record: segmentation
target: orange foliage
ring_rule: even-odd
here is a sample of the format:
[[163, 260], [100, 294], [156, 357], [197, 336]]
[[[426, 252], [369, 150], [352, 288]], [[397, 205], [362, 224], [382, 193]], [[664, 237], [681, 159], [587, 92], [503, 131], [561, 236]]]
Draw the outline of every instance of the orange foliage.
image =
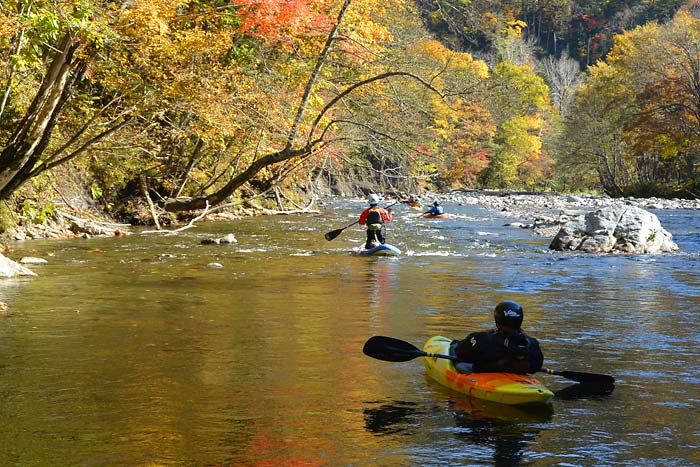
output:
[[277, 42], [286, 43], [289, 36], [305, 35], [313, 31], [317, 33], [327, 31], [330, 27], [330, 18], [326, 15], [327, 7], [324, 0], [260, 0], [246, 4], [237, 11], [242, 21], [236, 32], [256, 37], [267, 42]]
[[446, 178], [455, 182], [460, 182], [468, 186], [473, 184], [481, 171], [488, 167], [490, 158], [490, 151], [486, 149], [482, 149], [475, 152], [457, 158], [451, 168], [447, 171]]

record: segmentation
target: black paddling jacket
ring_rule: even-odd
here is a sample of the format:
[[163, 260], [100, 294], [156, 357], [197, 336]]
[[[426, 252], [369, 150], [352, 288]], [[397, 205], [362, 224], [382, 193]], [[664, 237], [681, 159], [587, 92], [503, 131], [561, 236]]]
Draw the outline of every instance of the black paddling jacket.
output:
[[528, 373], [534, 373], [541, 369], [543, 362], [543, 355], [537, 340], [527, 335], [521, 330], [516, 333], [505, 333], [494, 329], [489, 331], [475, 332], [468, 335], [464, 340], [458, 341], [455, 350], [455, 354], [459, 361], [472, 364], [472, 372], [506, 372], [523, 374]]

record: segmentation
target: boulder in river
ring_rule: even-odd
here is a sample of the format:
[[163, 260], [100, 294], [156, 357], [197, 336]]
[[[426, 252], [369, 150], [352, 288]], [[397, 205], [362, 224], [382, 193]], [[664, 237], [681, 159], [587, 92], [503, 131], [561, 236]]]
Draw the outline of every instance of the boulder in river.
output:
[[35, 276], [38, 275], [29, 269], [10, 259], [1, 254], [0, 255], [0, 278], [8, 278], [20, 276]]
[[615, 252], [648, 254], [678, 250], [677, 246], [672, 239], [672, 235], [662, 227], [656, 215], [638, 207], [620, 204], [616, 204], [575, 217], [563, 225], [550, 244], [550, 249], [562, 251], [567, 250], [573, 250], [593, 252]]

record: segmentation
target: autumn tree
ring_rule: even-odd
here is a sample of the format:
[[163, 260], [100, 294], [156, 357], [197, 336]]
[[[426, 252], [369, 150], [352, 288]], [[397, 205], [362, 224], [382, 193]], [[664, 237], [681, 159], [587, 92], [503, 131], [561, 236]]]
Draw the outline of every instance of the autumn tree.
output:
[[700, 22], [687, 12], [682, 11], [667, 25], [650, 24], [616, 37], [615, 45], [606, 62], [591, 68], [585, 84], [579, 91], [568, 137], [573, 144], [571, 155], [567, 163], [577, 165], [580, 169], [593, 168], [598, 175], [600, 184], [607, 193], [618, 196], [636, 193], [649, 194], [683, 188], [693, 193], [698, 182], [698, 151], [700, 120], [700, 85], [697, 78], [700, 74]]
[[111, 32], [102, 17], [112, 9], [109, 3], [72, 1], [53, 2], [16, 0], [3, 2], [1, 9], [2, 23], [0, 40], [3, 44], [1, 59], [3, 88], [0, 110], [0, 135], [2, 139], [0, 157], [0, 199], [7, 199], [28, 180], [87, 151], [91, 146], [123, 127], [129, 120], [129, 114], [115, 109], [120, 98], [119, 94], [101, 90], [91, 94], [77, 92], [81, 85], [90, 81], [90, 66], [100, 47], [110, 40]]
[[[369, 162], [369, 169], [381, 172], [384, 176], [405, 174], [407, 170], [414, 170], [434, 153], [435, 141], [439, 136], [434, 127], [434, 112], [442, 103], [456, 109], [460, 106], [458, 100], [473, 92], [472, 85], [479, 81], [479, 74], [484, 72], [485, 64], [474, 61], [469, 55], [450, 52], [434, 41], [420, 40], [400, 53], [386, 21], [378, 23], [369, 18], [386, 18], [390, 11], [406, 11], [411, 4], [400, 2], [384, 5], [373, 2], [345, 2], [342, 6], [325, 42], [317, 55], [302, 92], [298, 93], [298, 107], [288, 115], [293, 116], [285, 141], [276, 141], [266, 136], [267, 150], [217, 190], [190, 200], [169, 200], [166, 209], [177, 210], [192, 209], [222, 202], [244, 184], [254, 181], [254, 176], [270, 170], [270, 180], [286, 167], [297, 166], [310, 158], [322, 159], [326, 154], [338, 154], [338, 148]], [[258, 186], [263, 190], [269, 183]]]
[[625, 84], [625, 76], [602, 62], [589, 70], [589, 75], [585, 83], [579, 88], [570, 120], [567, 122], [566, 147], [558, 161], [559, 171], [571, 180], [570, 188], [591, 188], [597, 186], [602, 187], [609, 195], [620, 196], [624, 191], [624, 187], [634, 181], [634, 165], [629, 155], [629, 146], [624, 133], [625, 124], [634, 111], [632, 98]]
[[532, 187], [548, 176], [549, 156], [543, 152], [542, 139], [543, 131], [547, 124], [547, 116], [551, 109], [548, 87], [542, 78], [534, 72], [529, 63], [515, 64], [513, 60], [521, 62], [535, 62], [529, 54], [513, 54], [512, 51], [522, 49], [511, 44], [522, 43], [522, 29], [525, 25], [520, 22], [511, 22], [504, 26], [499, 43], [500, 53], [496, 56], [501, 59], [492, 70], [488, 80], [488, 96], [487, 100], [496, 128], [496, 133], [493, 139], [489, 166], [480, 176], [482, 183], [489, 187], [502, 188], [517, 186]]

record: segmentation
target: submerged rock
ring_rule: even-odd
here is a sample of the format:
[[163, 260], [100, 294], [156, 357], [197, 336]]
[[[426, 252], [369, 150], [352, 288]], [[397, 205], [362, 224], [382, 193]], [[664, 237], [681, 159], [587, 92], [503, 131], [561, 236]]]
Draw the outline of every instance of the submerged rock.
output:
[[661, 226], [657, 216], [643, 209], [633, 206], [618, 204], [610, 206], [575, 217], [562, 226], [550, 245], [550, 249], [561, 251], [568, 250], [573, 250], [595, 252], [616, 252], [649, 254], [674, 251], [679, 249], [672, 239], [672, 235]]

